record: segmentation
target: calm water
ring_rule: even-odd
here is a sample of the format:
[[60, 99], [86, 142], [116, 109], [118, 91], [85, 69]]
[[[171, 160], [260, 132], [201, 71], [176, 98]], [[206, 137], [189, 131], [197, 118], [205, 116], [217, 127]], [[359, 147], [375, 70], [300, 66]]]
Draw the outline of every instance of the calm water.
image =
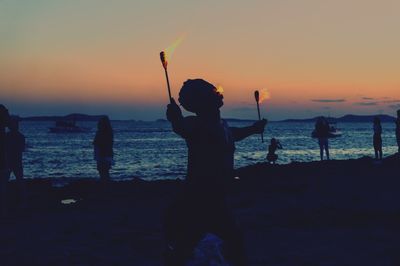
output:
[[[129, 179], [135, 177], [139, 177], [147, 180], [184, 178], [186, 163], [186, 146], [184, 141], [172, 132], [169, 123], [157, 122], [143, 122], [113, 121], [115, 140], [114, 150], [115, 154], [115, 164], [111, 172], [112, 177], [116, 179]], [[60, 181], [73, 178], [92, 177], [97, 177], [96, 163], [93, 159], [93, 149], [92, 142], [96, 128], [96, 122], [79, 122], [80, 126], [91, 128], [91, 132], [74, 134], [61, 134], [49, 133], [48, 128], [53, 126], [53, 122], [21, 122], [21, 129], [27, 140], [28, 147], [24, 156], [25, 176], [31, 178], [49, 177], [56, 178]], [[319, 159], [319, 149], [316, 140], [309, 137], [314, 126], [312, 123], [277, 123], [271, 122], [264, 135], [265, 143], [261, 143], [260, 136], [256, 135], [237, 143], [237, 148], [235, 156], [235, 168], [264, 161], [266, 154], [267, 145], [271, 137], [277, 137], [281, 142], [284, 149], [277, 152], [279, 157], [278, 163], [282, 164], [294, 161], [310, 161]], [[367, 155], [373, 156], [372, 139], [372, 123], [344, 123], [336, 125], [343, 133], [342, 137], [330, 141], [331, 159], [339, 159], [356, 158]], [[394, 123], [383, 123], [383, 133], [384, 155], [393, 154], [397, 149], [394, 133]], [[242, 123], [230, 123], [231, 126], [244, 126], [249, 125]]]

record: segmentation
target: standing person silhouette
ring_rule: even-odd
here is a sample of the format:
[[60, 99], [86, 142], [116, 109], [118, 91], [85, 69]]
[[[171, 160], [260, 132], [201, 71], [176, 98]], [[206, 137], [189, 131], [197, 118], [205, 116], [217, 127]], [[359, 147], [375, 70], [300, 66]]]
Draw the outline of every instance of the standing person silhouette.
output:
[[6, 127], [8, 126], [9, 118], [9, 113], [6, 107], [0, 104], [0, 202], [0, 216], [4, 216], [6, 212], [6, 187], [8, 178], [8, 169], [6, 149]]
[[263, 133], [267, 121], [263, 119], [248, 127], [240, 128], [229, 127], [226, 121], [220, 118], [220, 109], [223, 105], [223, 96], [217, 90], [215, 86], [201, 79], [195, 79], [184, 82], [179, 94], [179, 102], [185, 110], [195, 113], [196, 116], [183, 117], [180, 108], [173, 99], [167, 108], [167, 118], [171, 123], [174, 132], [185, 139], [188, 149], [188, 160], [187, 175], [183, 191], [167, 211], [165, 222], [166, 244], [165, 265], [177, 266], [184, 265], [191, 256], [196, 245], [206, 233], [212, 233], [223, 239], [223, 255], [233, 265], [246, 265], [243, 238], [230, 210], [225, 202], [226, 186], [233, 178], [233, 156], [235, 148], [234, 142], [241, 140], [253, 134]]
[[270, 163], [272, 162], [274, 165], [278, 158], [278, 155], [275, 153], [277, 149], [282, 149], [282, 146], [278, 139], [272, 138], [269, 146], [268, 147], [267, 161]]
[[373, 143], [375, 155], [375, 159], [383, 160], [382, 159], [382, 138], [381, 136], [382, 132], [382, 128], [381, 123], [379, 117], [376, 116], [374, 119], [373, 124], [373, 129], [374, 133], [373, 138]]
[[395, 124], [396, 122], [396, 137], [398, 148], [398, 153], [400, 156], [400, 109], [398, 110], [397, 111], [397, 118]]
[[12, 173], [13, 173], [17, 181], [20, 197], [20, 204], [24, 204], [25, 198], [25, 190], [23, 182], [23, 153], [25, 150], [25, 137], [19, 130], [19, 123], [18, 118], [14, 117], [10, 119], [9, 127], [10, 131], [6, 134], [7, 146], [6, 144], [7, 149], [8, 167], [9, 167], [8, 176], [8, 181]]
[[321, 162], [323, 159], [323, 152], [325, 149], [327, 161], [328, 159], [329, 161], [329, 145], [328, 140], [330, 127], [328, 122], [325, 117], [322, 116], [317, 119], [315, 126], [315, 135], [318, 139], [318, 143], [320, 148], [320, 156]]
[[99, 119], [97, 127], [98, 127], [93, 143], [94, 147], [94, 158], [97, 163], [97, 169], [99, 173], [100, 179], [102, 181], [109, 181], [110, 177], [110, 173], [109, 172], [111, 168], [113, 161], [113, 130], [108, 116], [104, 116]]

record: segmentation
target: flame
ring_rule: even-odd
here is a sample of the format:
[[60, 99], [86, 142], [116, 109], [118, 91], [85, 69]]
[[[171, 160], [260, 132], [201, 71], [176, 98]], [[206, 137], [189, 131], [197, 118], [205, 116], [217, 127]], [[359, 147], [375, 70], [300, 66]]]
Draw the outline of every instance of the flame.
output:
[[271, 98], [271, 96], [268, 90], [266, 89], [261, 89], [259, 92], [259, 103], [263, 103], [262, 102]]
[[176, 48], [180, 45], [184, 38], [184, 35], [183, 35], [177, 39], [169, 46], [164, 50], [165, 54], [165, 59], [167, 63], [170, 59], [171, 59], [174, 52]]
[[220, 94], [221, 95], [223, 95], [224, 91], [223, 87], [221, 85], [217, 85], [216, 88], [216, 92]]

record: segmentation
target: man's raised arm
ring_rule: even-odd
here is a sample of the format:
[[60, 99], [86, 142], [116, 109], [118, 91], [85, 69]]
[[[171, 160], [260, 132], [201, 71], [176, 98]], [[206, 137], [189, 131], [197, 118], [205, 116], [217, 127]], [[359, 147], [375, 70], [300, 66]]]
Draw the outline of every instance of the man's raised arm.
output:
[[166, 113], [167, 119], [171, 122], [173, 131], [177, 134], [184, 138], [188, 137], [187, 136], [184, 123], [184, 118], [181, 111], [180, 107], [175, 102], [174, 98], [171, 98], [171, 103], [167, 105], [167, 109]]

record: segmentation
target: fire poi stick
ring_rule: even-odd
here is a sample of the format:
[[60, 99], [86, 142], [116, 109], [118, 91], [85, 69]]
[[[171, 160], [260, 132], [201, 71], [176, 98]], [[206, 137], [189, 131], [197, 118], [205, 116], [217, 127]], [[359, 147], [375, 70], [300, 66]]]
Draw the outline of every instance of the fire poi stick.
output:
[[163, 67], [165, 71], [165, 73], [167, 84], [168, 91], [170, 103], [172, 103], [172, 98], [170, 86], [169, 81], [168, 73], [167, 69], [167, 65], [168, 63], [166, 59], [166, 55], [164, 51], [161, 51], [160, 53], [160, 57]]
[[[257, 106], [258, 116], [259, 120], [261, 120], [260, 110], [259, 105], [259, 92], [257, 89], [254, 93], [255, 98]], [[263, 143], [264, 142], [263, 137], [263, 133], [259, 134], [261, 135], [261, 139]]]

